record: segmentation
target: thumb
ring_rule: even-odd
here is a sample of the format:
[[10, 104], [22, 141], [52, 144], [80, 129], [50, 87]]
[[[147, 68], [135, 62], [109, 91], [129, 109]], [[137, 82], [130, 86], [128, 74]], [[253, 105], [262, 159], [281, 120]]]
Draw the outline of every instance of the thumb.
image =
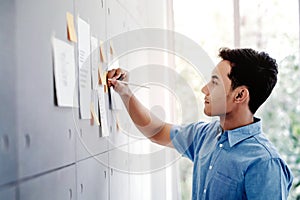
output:
[[111, 85], [112, 85], [114, 90], [121, 95], [127, 94], [129, 91], [128, 85], [123, 83], [122, 83], [114, 78], [113, 77], [110, 81]]

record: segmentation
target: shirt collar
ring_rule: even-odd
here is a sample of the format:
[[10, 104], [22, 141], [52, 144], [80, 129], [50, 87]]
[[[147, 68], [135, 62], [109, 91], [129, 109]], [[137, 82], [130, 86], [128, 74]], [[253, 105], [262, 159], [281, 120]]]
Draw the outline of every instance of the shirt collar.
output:
[[225, 131], [224, 133], [228, 132], [227, 133], [228, 137], [229, 145], [231, 147], [240, 142], [250, 137], [260, 133], [262, 132], [261, 124], [261, 120], [258, 118], [254, 118], [254, 122], [251, 124], [244, 126], [231, 130]]

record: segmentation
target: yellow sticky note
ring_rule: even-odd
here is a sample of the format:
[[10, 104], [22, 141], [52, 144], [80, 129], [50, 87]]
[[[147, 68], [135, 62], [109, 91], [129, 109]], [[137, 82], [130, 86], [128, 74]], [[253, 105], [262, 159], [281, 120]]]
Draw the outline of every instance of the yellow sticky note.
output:
[[103, 72], [101, 78], [102, 83], [103, 85], [107, 85], [106, 81], [107, 73], [108, 72]]
[[91, 113], [90, 125], [94, 125], [94, 120], [92, 112]]
[[92, 115], [92, 119], [94, 119], [94, 120], [99, 127], [100, 125], [100, 123], [98, 118], [95, 112], [94, 108], [94, 104], [92, 102], [90, 105], [90, 110]]
[[67, 23], [67, 28], [68, 38], [70, 41], [77, 42], [77, 36], [75, 30], [74, 22], [74, 18], [72, 14], [68, 12], [66, 13]]
[[118, 117], [116, 117], [116, 128], [118, 132], [120, 129]]
[[112, 40], [111, 42], [110, 40], [110, 54], [113, 55], [115, 54], [115, 50], [113, 44]]
[[101, 85], [102, 85], [102, 80], [101, 76], [102, 70], [102, 65], [100, 64], [98, 68], [98, 84]]
[[104, 42], [100, 41], [100, 57], [102, 62], [106, 63], [106, 57], [105, 52], [103, 48], [103, 43]]

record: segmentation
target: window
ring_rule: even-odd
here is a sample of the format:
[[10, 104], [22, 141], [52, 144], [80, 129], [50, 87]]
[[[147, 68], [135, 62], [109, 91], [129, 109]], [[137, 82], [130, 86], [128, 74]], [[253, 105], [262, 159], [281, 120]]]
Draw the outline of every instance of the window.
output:
[[[183, 1], [177, 0], [173, 0], [174, 14], [174, 26], [175, 31], [185, 35], [193, 40], [203, 48], [213, 60], [218, 60], [217, 55], [219, 47], [249, 47], [261, 51], [266, 51], [279, 62], [279, 78], [278, 83], [269, 99], [267, 103], [262, 106], [256, 115], [263, 118], [263, 127], [268, 137], [278, 149], [283, 158], [287, 161], [293, 172], [295, 178], [289, 199], [300, 199], [300, 110], [299, 51], [299, 1], [293, 1], [268, 0], [264, 1], [256, 0], [251, 1], [243, 0], [208, 1], [190, 0]], [[192, 173], [192, 163], [183, 158], [180, 162], [181, 184], [182, 199], [191, 199]], [[201, 101], [201, 94], [200, 89], [204, 80], [194, 81], [193, 73], [186, 73], [193, 68], [181, 60], [177, 58], [176, 63], [176, 68], [182, 71], [186, 79], [190, 79], [194, 89]]]

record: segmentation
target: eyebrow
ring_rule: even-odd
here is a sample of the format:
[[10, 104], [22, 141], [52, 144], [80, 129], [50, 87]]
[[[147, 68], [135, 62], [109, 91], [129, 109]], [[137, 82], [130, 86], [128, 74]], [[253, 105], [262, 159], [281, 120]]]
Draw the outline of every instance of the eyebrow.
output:
[[212, 79], [216, 79], [219, 80], [219, 77], [216, 75], [212, 75], [211, 77]]

